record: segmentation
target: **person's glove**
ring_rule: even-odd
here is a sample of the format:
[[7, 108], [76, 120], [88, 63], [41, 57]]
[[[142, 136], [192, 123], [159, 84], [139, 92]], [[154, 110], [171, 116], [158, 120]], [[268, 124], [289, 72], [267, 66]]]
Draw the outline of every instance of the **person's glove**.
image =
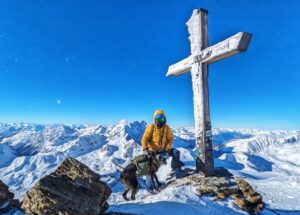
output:
[[146, 149], [144, 149], [143, 152], [144, 155], [148, 156], [149, 155], [149, 151]]
[[156, 152], [159, 154], [161, 154], [165, 152], [165, 150], [161, 149], [160, 149]]

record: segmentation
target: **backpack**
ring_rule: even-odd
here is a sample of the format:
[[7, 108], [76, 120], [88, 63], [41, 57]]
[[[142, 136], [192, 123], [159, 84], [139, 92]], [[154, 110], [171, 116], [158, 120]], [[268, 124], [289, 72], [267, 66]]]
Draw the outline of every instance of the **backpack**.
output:
[[137, 174], [138, 176], [147, 175], [149, 170], [149, 158], [145, 155], [140, 155], [136, 156], [132, 161], [131, 159], [131, 163], [133, 163], [137, 168]]

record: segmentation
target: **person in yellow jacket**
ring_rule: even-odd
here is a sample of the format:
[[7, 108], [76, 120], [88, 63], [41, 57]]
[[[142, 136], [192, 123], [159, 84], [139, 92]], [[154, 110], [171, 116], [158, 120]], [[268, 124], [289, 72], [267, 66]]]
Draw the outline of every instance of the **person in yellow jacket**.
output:
[[180, 169], [183, 164], [180, 160], [180, 151], [176, 150], [177, 149], [172, 149], [172, 146], [174, 141], [172, 129], [166, 123], [166, 118], [165, 114], [163, 110], [158, 110], [154, 112], [153, 121], [153, 123], [146, 128], [144, 134], [142, 138], [142, 149], [144, 154], [148, 156], [149, 152], [154, 153], [168, 153], [168, 155], [173, 157], [172, 158], [171, 167], [176, 177], [180, 177], [179, 176]]

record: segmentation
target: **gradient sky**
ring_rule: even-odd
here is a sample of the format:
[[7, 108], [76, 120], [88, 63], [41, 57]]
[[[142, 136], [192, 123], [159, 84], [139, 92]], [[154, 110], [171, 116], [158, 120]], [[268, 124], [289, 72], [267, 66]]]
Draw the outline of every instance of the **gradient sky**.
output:
[[209, 43], [212, 45], [240, 31], [247, 31], [254, 35], [248, 51], [209, 66], [210, 75], [209, 79], [212, 127], [275, 129], [300, 129], [300, 59], [299, 55], [300, 41], [300, 1], [294, 0], [150, 0], [39, 0], [0, 0], [0, 122], [69, 123], [110, 124], [115, 123], [121, 119], [151, 121], [154, 109], [162, 109], [166, 111], [168, 123], [172, 126], [193, 126], [192, 88], [190, 74], [177, 77], [165, 77], [168, 66], [188, 56], [190, 52], [186, 22], [195, 8], [206, 8], [209, 12]]

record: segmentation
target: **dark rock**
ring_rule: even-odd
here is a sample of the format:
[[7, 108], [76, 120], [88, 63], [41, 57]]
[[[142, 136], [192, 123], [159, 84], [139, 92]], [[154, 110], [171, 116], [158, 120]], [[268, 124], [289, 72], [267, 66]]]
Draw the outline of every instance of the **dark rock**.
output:
[[231, 173], [226, 169], [222, 167], [219, 167], [215, 168], [215, 176], [221, 177], [232, 178], [233, 178], [233, 174]]
[[42, 215], [53, 215], [57, 214], [68, 215], [96, 215], [103, 214], [109, 207], [107, 200], [112, 190], [103, 182], [100, 181], [100, 176], [78, 161], [72, 158], [67, 158], [53, 173], [43, 178], [28, 192], [24, 195], [22, 207], [25, 210], [26, 214]]
[[14, 199], [14, 195], [13, 193], [9, 191], [7, 184], [6, 186], [1, 180], [0, 183], [0, 213], [6, 213], [11, 211], [15, 211], [20, 209], [20, 203], [18, 200]]
[[1, 205], [7, 201], [12, 199], [14, 198], [14, 194], [10, 192], [7, 185], [5, 185], [1, 180], [0, 183], [0, 205]]

